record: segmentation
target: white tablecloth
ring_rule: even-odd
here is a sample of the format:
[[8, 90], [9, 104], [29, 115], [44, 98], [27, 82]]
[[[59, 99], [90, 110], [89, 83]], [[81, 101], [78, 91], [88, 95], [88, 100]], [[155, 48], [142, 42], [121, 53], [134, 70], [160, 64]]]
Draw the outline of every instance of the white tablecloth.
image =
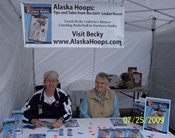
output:
[[[54, 138], [56, 134], [58, 138], [62, 137], [63, 138], [71, 138], [69, 137], [76, 138], [97, 138], [98, 134], [99, 127], [104, 128], [111, 128], [109, 127], [116, 128], [131, 128], [135, 127], [140, 130], [140, 131], [144, 137], [145, 138], [147, 138], [147, 136], [151, 136], [151, 134], [154, 134], [153, 138], [175, 138], [175, 136], [172, 134], [171, 133], [165, 134], [155, 132], [147, 131], [142, 131], [142, 126], [140, 125], [135, 124], [131, 123], [127, 124], [127, 126], [114, 127], [109, 118], [105, 118], [99, 119], [101, 118], [97, 118], [93, 119], [77, 119], [79, 126], [80, 127], [71, 127], [72, 129], [73, 136], [67, 136], [67, 127], [66, 129], [64, 124], [60, 127], [64, 129], [64, 136], [60, 136], [59, 137], [58, 132], [47, 132], [48, 128], [43, 127], [39, 128], [34, 129], [36, 130], [28, 129], [23, 129], [23, 133], [21, 135], [17, 135], [16, 138], [28, 138], [28, 136], [32, 133], [38, 134], [39, 133], [44, 133], [46, 134], [46, 138]], [[0, 138], [3, 138], [3, 133], [1, 133]], [[53, 122], [56, 120], [49, 120], [47, 121]], [[60, 130], [58, 129], [52, 129], [55, 130]]]

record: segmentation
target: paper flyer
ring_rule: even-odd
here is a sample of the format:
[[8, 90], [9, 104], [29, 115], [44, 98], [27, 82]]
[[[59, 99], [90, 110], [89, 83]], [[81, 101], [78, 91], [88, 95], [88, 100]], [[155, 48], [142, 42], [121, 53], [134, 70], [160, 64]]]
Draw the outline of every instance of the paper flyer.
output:
[[110, 119], [113, 125], [116, 126], [127, 126], [123, 121], [123, 119], [115, 118], [117, 119], [113, 118], [111, 119]]
[[55, 128], [53, 127], [53, 123], [46, 121], [42, 121], [44, 127], [51, 129]]
[[147, 96], [145, 105], [144, 120], [144, 124], [143, 129], [146, 130], [152, 131], [159, 132], [167, 134], [169, 129], [170, 110], [171, 101], [166, 99], [154, 98], [148, 97]]
[[30, 133], [29, 138], [45, 138], [46, 136], [46, 134], [31, 134]]
[[71, 119], [65, 122], [65, 127], [79, 127], [78, 121], [75, 119]]
[[144, 138], [143, 136], [138, 129], [121, 128], [120, 128], [115, 128], [117, 129], [99, 129], [98, 136], [98, 138]]
[[113, 129], [99, 129], [99, 133], [98, 138], [111, 138], [113, 131]]

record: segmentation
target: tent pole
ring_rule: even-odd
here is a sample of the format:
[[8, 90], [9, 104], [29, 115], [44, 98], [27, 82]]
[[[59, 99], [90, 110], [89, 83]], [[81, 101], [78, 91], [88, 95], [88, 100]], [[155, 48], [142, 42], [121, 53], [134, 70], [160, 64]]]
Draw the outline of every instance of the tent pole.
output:
[[153, 55], [154, 51], [153, 53], [154, 49], [154, 42], [155, 38], [156, 24], [156, 19], [154, 16], [152, 26], [152, 46], [151, 51], [150, 64], [149, 72], [148, 79], [148, 88], [150, 88], [151, 79], [151, 75], [153, 60]]
[[140, 22], [152, 20], [153, 19], [146, 19], [142, 20], [137, 20], [128, 22], [126, 23], [131, 23]]
[[33, 76], [33, 84], [34, 88], [33, 86], [34, 89], [34, 93], [35, 91], [35, 72], [34, 59], [34, 48], [32, 48], [32, 58], [33, 66], [32, 64]]
[[10, 3], [15, 11], [19, 18], [21, 18], [21, 17], [18, 13], [11, 1], [12, 0], [9, 0]]
[[168, 14], [161, 12], [157, 10], [154, 10], [154, 11], [164, 15], [172, 18], [175, 18], [175, 16], [172, 16]]
[[93, 63], [93, 68], [92, 79], [92, 81], [95, 75], [94, 72], [95, 74], [95, 60], [96, 52], [96, 48], [94, 48]]
[[[169, 22], [172, 23], [170, 22], [175, 22], [175, 19], [172, 20], [160, 19], [157, 18], [157, 20], [166, 21], [169, 23]], [[157, 28], [157, 27], [156, 26], [156, 28]]]
[[175, 8], [167, 8], [163, 9], [155, 9], [157, 10], [153, 9], [143, 10], [129, 11], [125, 11], [125, 13], [131, 13], [138, 12], [136, 13], [141, 12], [146, 12], [153, 11], [157, 11], [170, 10], [175, 10]]
[[129, 25], [140, 28], [148, 30], [150, 30], [150, 28], [145, 27], [132, 24], [125, 22], [125, 24]]
[[174, 19], [170, 21], [156, 28], [156, 29], [160, 28], [165, 25], [168, 24], [170, 24], [175, 21], [175, 19]]
[[[153, 11], [167, 16], [173, 18], [175, 18], [175, 17], [165, 13], [158, 11], [160, 10], [154, 9], [154, 10], [146, 6], [140, 4], [131, 0], [126, 0], [137, 5], [145, 8], [151, 11]], [[162, 10], [162, 9], [161, 8], [161, 10]], [[130, 10], [130, 12], [131, 12], [131, 11]]]

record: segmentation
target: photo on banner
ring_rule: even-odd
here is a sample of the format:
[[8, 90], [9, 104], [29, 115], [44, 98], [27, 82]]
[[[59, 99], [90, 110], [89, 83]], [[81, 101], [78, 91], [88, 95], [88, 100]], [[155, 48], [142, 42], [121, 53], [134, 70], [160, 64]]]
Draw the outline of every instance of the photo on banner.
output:
[[143, 129], [145, 130], [158, 132], [167, 134], [169, 130], [169, 125], [170, 113], [170, 109], [171, 101], [167, 99], [154, 98], [148, 97], [147, 96], [145, 104], [144, 121]]
[[124, 48], [124, 6], [120, 3], [109, 3], [87, 2], [65, 2], [47, 2], [46, 4], [34, 3], [21, 3], [21, 10], [22, 12], [24, 40], [25, 47], [78, 47], [83, 48], [81, 47], [110, 48]]
[[24, 4], [24, 16], [25, 24], [24, 22], [25, 32], [25, 44], [37, 44], [35, 45], [44, 44], [51, 44], [52, 39], [51, 28], [52, 23], [51, 8], [51, 4]]

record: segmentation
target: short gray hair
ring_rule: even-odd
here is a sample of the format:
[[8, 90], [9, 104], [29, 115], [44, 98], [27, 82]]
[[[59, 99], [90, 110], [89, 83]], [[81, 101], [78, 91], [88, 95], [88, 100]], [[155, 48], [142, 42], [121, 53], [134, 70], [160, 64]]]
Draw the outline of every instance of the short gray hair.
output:
[[101, 72], [96, 75], [96, 79], [99, 77], [103, 79], [104, 80], [109, 84], [109, 78], [108, 74], [104, 73], [105, 72]]
[[47, 78], [47, 77], [51, 76], [50, 77], [57, 80], [58, 81], [59, 76], [57, 72], [52, 70], [50, 71], [48, 71], [44, 73], [43, 78], [44, 79], [43, 82], [45, 82]]

